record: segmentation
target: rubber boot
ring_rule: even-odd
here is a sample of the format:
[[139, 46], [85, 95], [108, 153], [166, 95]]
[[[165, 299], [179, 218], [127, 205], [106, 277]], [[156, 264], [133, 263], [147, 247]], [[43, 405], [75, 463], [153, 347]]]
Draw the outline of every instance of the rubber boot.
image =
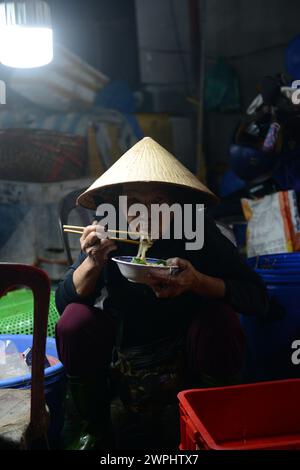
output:
[[83, 377], [68, 376], [68, 380], [70, 392], [73, 402], [80, 419], [80, 434], [78, 439], [68, 448], [78, 450], [109, 449], [113, 447], [112, 433], [110, 415], [110, 404], [109, 383], [107, 375], [103, 374], [102, 376], [85, 378]]

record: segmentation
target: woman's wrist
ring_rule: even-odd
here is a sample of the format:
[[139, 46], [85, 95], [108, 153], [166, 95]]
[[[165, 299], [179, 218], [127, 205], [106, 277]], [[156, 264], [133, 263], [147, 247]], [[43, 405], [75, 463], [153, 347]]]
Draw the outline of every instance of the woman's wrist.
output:
[[84, 262], [85, 264], [85, 266], [88, 272], [100, 272], [102, 269], [104, 264], [102, 260], [100, 262], [95, 256], [91, 255], [87, 255], [87, 256]]
[[73, 276], [73, 283], [76, 291], [79, 296], [84, 297], [91, 294], [93, 291], [98, 278], [101, 272], [103, 266], [93, 258], [91, 256], [87, 256], [87, 257], [79, 267], [74, 271]]
[[195, 280], [191, 291], [197, 295], [210, 297], [211, 298], [222, 299], [225, 297], [226, 289], [225, 283], [222, 279], [210, 276], [197, 272], [196, 273]]

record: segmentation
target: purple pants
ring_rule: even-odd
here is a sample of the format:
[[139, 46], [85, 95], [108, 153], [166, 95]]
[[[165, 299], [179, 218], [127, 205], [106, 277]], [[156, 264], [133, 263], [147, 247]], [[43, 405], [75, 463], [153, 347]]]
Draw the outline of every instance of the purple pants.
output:
[[[189, 326], [186, 338], [186, 346], [185, 351], [188, 374], [194, 377], [205, 375], [216, 378], [231, 378], [238, 375], [244, 365], [245, 339], [237, 314], [226, 304], [220, 301], [208, 301], [205, 310], [194, 315]], [[67, 306], [57, 324], [56, 329], [56, 340], [59, 357], [69, 375], [84, 376], [94, 375], [95, 371], [105, 370], [109, 366], [116, 337], [117, 327], [115, 320], [108, 314], [103, 312], [96, 308], [77, 303], [72, 303]]]

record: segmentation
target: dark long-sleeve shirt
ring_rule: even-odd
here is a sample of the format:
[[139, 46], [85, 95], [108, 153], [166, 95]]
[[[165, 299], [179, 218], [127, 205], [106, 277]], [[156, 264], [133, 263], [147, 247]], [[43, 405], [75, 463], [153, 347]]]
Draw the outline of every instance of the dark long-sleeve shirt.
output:
[[[123, 319], [123, 339], [122, 344], [129, 346], [147, 343], [182, 331], [187, 325], [192, 314], [200, 312], [202, 303], [206, 299], [191, 293], [186, 293], [174, 298], [158, 299], [151, 288], [145, 285], [130, 282], [122, 276], [116, 263], [109, 259], [101, 273], [94, 293], [88, 297], [82, 298], [77, 295], [73, 282], [73, 273], [86, 257], [85, 253], [81, 253], [77, 261], [69, 270], [64, 279], [59, 285], [56, 292], [56, 304], [60, 314], [69, 303], [78, 302], [94, 306], [96, 299], [103, 296], [103, 308], [116, 317]], [[268, 299], [266, 290], [260, 278], [244, 261], [234, 246], [220, 231], [212, 219], [207, 214], [205, 218], [204, 245], [200, 251], [185, 250], [185, 240], [157, 240], [147, 252], [147, 256], [164, 259], [178, 257], [189, 260], [198, 271], [207, 275], [223, 279], [225, 283], [226, 292], [224, 301], [231, 305], [236, 312], [247, 315], [266, 316], [268, 309]], [[118, 243], [118, 250], [113, 252], [113, 256], [128, 255], [136, 256], [137, 247]]]

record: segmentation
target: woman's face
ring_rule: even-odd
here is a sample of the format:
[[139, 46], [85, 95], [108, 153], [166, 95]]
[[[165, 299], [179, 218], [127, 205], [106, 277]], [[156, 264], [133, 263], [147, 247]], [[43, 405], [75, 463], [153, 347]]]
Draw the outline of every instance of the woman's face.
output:
[[[147, 209], [147, 221], [142, 219], [142, 223], [145, 222], [147, 226], [149, 234], [156, 231], [160, 236], [164, 230], [165, 232], [164, 220], [160, 216], [158, 220], [151, 218], [151, 208], [153, 204], [157, 205], [166, 204], [170, 205], [172, 202], [167, 190], [161, 188], [154, 184], [148, 183], [139, 189], [138, 190], [136, 185], [126, 184], [123, 188], [123, 195], [127, 195], [127, 206], [128, 210], [133, 204], [143, 204]], [[129, 215], [127, 212], [127, 220], [129, 224], [140, 214], [134, 215]], [[144, 227], [141, 227], [142, 232]], [[159, 223], [155, 226], [153, 225]]]

